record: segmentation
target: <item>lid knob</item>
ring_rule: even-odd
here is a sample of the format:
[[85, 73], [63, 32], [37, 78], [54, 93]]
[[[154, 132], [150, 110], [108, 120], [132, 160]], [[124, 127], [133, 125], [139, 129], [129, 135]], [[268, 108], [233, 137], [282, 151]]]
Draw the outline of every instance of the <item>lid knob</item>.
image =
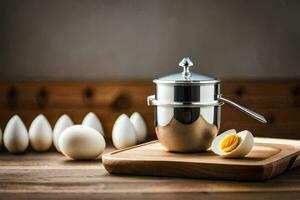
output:
[[179, 66], [183, 67], [183, 70], [182, 75], [185, 79], [189, 80], [192, 75], [189, 69], [189, 67], [193, 66], [193, 62], [191, 61], [189, 57], [184, 57], [186, 58], [183, 58], [181, 62], [180, 61]]

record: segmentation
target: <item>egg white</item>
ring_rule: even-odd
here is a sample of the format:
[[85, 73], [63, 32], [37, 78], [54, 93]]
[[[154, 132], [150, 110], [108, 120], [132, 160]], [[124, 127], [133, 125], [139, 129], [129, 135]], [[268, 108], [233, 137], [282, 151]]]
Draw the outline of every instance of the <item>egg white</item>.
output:
[[[235, 129], [231, 129], [231, 130], [226, 131], [215, 138], [215, 139], [212, 144], [212, 151], [216, 154], [221, 156], [225, 158], [240, 158], [246, 156], [252, 149], [254, 144], [254, 140], [253, 136], [250, 131], [246, 130], [236, 133], [236, 131]], [[229, 134], [232, 134], [230, 133], [234, 133], [238, 135], [240, 139], [240, 143], [239, 144], [233, 151], [229, 152], [225, 152], [220, 148], [220, 144], [223, 139]]]

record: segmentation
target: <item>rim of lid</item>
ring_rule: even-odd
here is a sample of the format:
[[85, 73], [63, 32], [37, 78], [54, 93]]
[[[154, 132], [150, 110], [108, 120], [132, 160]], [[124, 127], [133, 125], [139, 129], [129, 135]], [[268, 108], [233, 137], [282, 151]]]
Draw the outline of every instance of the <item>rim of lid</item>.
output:
[[204, 80], [165, 80], [158, 78], [160, 79], [156, 79], [152, 81], [155, 83], [158, 84], [166, 84], [183, 85], [192, 85], [209, 84], [214, 84], [222, 82], [218, 79]]

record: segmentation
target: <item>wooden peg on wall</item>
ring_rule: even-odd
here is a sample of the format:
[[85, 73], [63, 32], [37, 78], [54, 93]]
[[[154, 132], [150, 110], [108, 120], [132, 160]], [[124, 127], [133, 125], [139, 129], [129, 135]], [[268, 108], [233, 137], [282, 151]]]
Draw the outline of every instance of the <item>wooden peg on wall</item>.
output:
[[11, 86], [7, 91], [6, 96], [7, 104], [10, 109], [15, 109], [17, 106], [18, 97], [19, 93], [18, 89], [14, 86]]
[[39, 89], [36, 95], [36, 102], [39, 108], [43, 108], [46, 107], [46, 106], [48, 102], [49, 96], [49, 91], [45, 88], [43, 87]]
[[299, 96], [300, 94], [300, 87], [298, 86], [293, 87], [291, 90], [291, 94], [292, 92], [293, 96]]
[[121, 110], [130, 108], [132, 105], [130, 98], [127, 94], [123, 93], [119, 94], [113, 102], [112, 101], [111, 108], [114, 110]]
[[243, 86], [239, 86], [235, 91], [235, 95], [239, 97], [240, 97], [244, 96], [245, 92], [245, 88]]
[[86, 105], [90, 105], [92, 102], [93, 98], [95, 94], [94, 90], [90, 87], [86, 87], [83, 91], [83, 101]]

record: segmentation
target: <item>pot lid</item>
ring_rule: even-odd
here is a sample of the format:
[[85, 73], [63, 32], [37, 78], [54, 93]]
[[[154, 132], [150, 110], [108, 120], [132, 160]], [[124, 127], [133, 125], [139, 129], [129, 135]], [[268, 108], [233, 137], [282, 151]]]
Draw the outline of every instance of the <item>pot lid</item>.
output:
[[154, 83], [158, 83], [183, 84], [192, 84], [212, 83], [216, 83], [220, 81], [214, 77], [212, 77], [195, 73], [193, 73], [190, 71], [190, 67], [194, 65], [192, 61], [191, 61], [189, 57], [186, 57], [182, 59], [182, 60], [179, 64], [183, 69], [184, 70], [180, 73], [173, 74], [158, 78], [153, 81]]

